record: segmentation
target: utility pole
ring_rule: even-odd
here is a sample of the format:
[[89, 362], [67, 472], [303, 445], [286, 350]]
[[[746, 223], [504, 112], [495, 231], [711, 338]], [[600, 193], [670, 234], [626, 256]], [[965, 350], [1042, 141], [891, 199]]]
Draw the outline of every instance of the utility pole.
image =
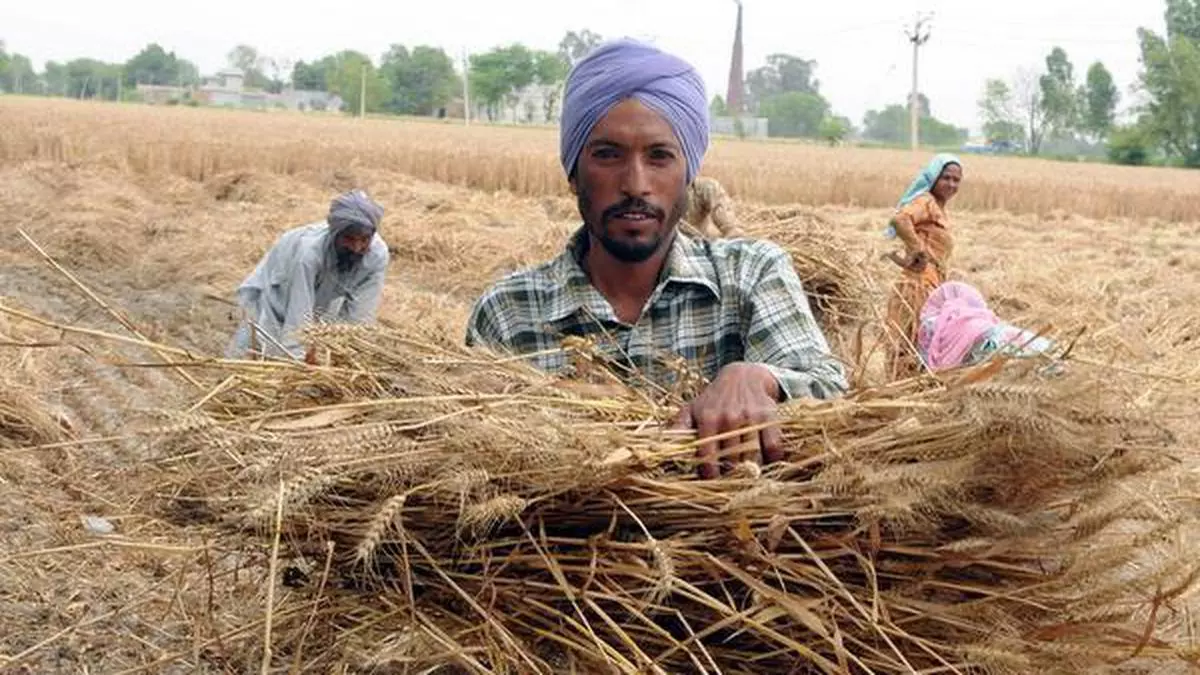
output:
[[919, 145], [919, 120], [920, 116], [918, 74], [919, 50], [930, 38], [930, 30], [927, 25], [930, 17], [918, 16], [911, 31], [906, 30], [907, 39], [913, 44], [912, 63], [912, 85], [910, 95], [910, 134], [911, 150], [916, 151]]
[[365, 117], [365, 93], [366, 71], [366, 63], [362, 63], [360, 71], [360, 97], [359, 114], [360, 118]]
[[465, 126], [469, 126], [471, 114], [470, 109], [469, 86], [469, 62], [465, 46], [462, 50], [463, 76], [463, 88], [464, 116]]

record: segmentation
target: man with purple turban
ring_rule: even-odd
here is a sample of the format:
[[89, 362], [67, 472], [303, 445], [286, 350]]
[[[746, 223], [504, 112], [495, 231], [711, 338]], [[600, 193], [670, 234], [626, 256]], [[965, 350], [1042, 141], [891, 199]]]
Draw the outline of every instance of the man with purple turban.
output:
[[[688, 205], [688, 188], [698, 174], [709, 141], [707, 103], [703, 82], [691, 64], [651, 46], [628, 39], [600, 45], [571, 70], [564, 95], [560, 150], [562, 165], [584, 221], [560, 256], [537, 267], [511, 274], [488, 289], [475, 303], [467, 328], [466, 343], [527, 356], [536, 367], [555, 373], [569, 373], [573, 364], [560, 342], [571, 335], [592, 341], [599, 356], [631, 382], [671, 388], [680, 384], [680, 359], [707, 384], [680, 412], [679, 424], [695, 428], [700, 439], [752, 426], [769, 425], [719, 443], [726, 458], [773, 461], [782, 455], [781, 434], [773, 422], [779, 402], [801, 397], [831, 398], [847, 389], [843, 366], [832, 356], [787, 253], [770, 242], [745, 239], [706, 241], [680, 234], [678, 224]], [[702, 476], [718, 474], [718, 444], [710, 441], [701, 445]]]
[[324, 321], [362, 323], [375, 321], [389, 259], [388, 247], [377, 232], [383, 213], [383, 208], [359, 189], [340, 195], [333, 200], [325, 220], [290, 230], [282, 234], [237, 291], [239, 303], [246, 316], [226, 350], [229, 357], [265, 356], [312, 360], [312, 353], [306, 353], [294, 334], [309, 321]]

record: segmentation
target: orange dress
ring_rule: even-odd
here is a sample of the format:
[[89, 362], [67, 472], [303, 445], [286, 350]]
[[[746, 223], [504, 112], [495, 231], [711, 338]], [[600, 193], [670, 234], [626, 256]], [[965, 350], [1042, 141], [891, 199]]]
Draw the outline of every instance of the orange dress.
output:
[[893, 222], [898, 238], [903, 242], [907, 256], [922, 250], [927, 255], [928, 263], [921, 273], [905, 269], [893, 286], [887, 308], [888, 359], [887, 368], [891, 380], [915, 376], [920, 370], [920, 360], [916, 349], [920, 312], [927, 298], [946, 278], [949, 260], [953, 250], [953, 241], [949, 231], [945, 210], [930, 193], [923, 193], [895, 214]]

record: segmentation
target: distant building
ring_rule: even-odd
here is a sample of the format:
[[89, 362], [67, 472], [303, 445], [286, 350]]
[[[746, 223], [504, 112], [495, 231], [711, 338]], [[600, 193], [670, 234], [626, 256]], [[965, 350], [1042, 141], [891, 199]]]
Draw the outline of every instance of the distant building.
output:
[[291, 110], [325, 112], [338, 112], [345, 106], [344, 101], [340, 96], [323, 91], [311, 90], [286, 90], [278, 95], [287, 108]]
[[[518, 91], [513, 97], [498, 104], [494, 109], [495, 116], [489, 121], [513, 124], [555, 124], [561, 119], [561, 107], [565, 86], [565, 82], [557, 85], [548, 85], [532, 84]], [[472, 100], [472, 119], [488, 120], [488, 110], [486, 104], [478, 104]]]
[[709, 128], [711, 133], [721, 135], [736, 136], [748, 138], [768, 138], [769, 118], [748, 116], [732, 117], [724, 117], [712, 116], [710, 120]]
[[136, 89], [142, 101], [151, 104], [162, 104], [179, 103], [190, 99], [199, 105], [245, 109], [264, 110], [278, 109], [309, 112], [341, 112], [345, 102], [337, 95], [322, 91], [288, 89], [278, 94], [272, 94], [256, 88], [246, 88], [244, 72], [235, 68], [227, 68], [213, 75], [205, 76], [198, 87], [183, 87], [139, 84]]
[[187, 98], [190, 88], [167, 85], [136, 84], [136, 91], [141, 100], [146, 103], [160, 105], [180, 102]]

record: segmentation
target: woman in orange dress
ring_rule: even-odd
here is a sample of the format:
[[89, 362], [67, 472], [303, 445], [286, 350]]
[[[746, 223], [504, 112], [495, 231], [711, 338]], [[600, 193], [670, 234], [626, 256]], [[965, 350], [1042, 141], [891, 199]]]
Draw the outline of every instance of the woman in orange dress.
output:
[[920, 311], [929, 295], [946, 280], [949, 261], [953, 251], [953, 242], [946, 213], [946, 204], [957, 193], [962, 177], [962, 164], [956, 156], [948, 154], [936, 155], [910, 185], [900, 202], [886, 234], [890, 237], [899, 237], [905, 248], [904, 256], [893, 251], [888, 257], [903, 268], [900, 277], [893, 286], [887, 309], [888, 357], [887, 369], [891, 380], [915, 376], [921, 369], [917, 343]]

